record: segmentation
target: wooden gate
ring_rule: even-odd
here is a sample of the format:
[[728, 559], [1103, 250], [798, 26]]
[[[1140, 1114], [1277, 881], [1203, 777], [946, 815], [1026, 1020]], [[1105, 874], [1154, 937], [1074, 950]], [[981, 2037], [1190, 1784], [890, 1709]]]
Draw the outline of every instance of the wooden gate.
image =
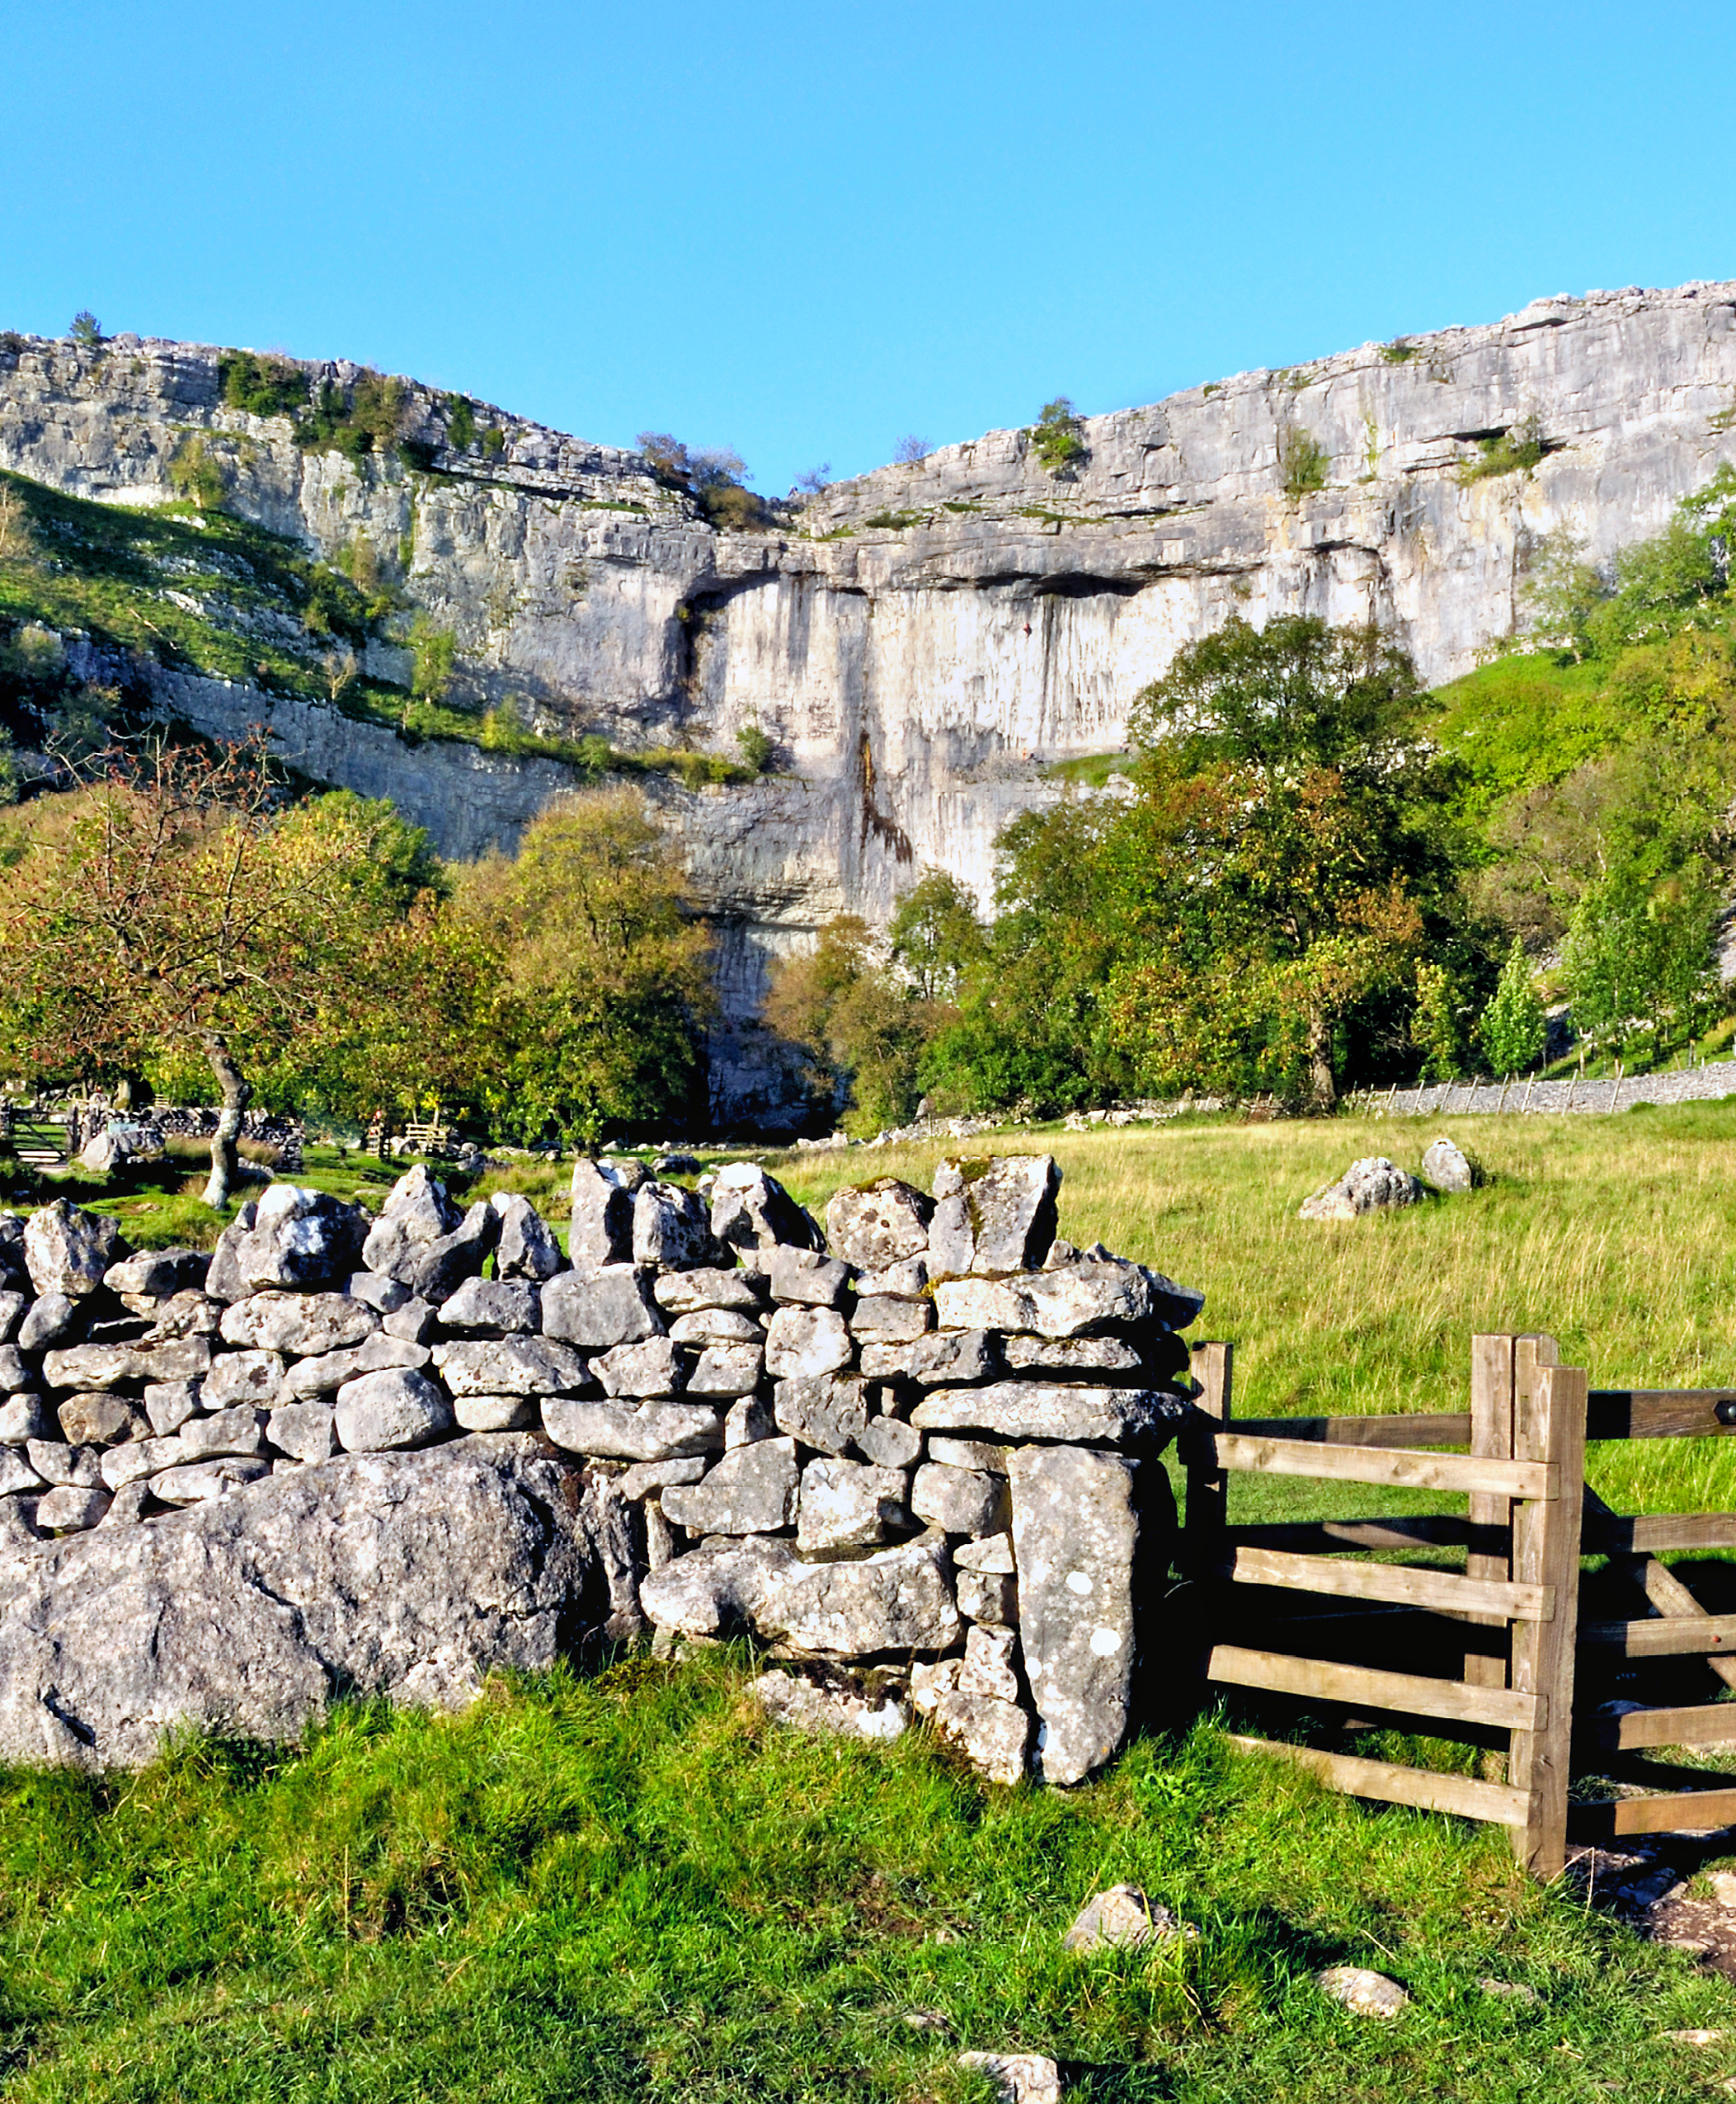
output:
[[[1588, 1621], [1581, 1630], [1582, 1667], [1594, 1684], [1612, 1662], [1635, 1672], [1672, 1660], [1701, 1659], [1712, 1682], [1736, 1687], [1736, 1614], [1710, 1612], [1682, 1580], [1658, 1559], [1663, 1552], [1736, 1547], [1736, 1513], [1618, 1515], [1588, 1485], [1585, 1494], [1585, 1546], [1607, 1556], [1647, 1610], [1639, 1618]], [[1618, 1715], [1601, 1715], [1594, 1697], [1580, 1706], [1576, 1765], [1600, 1770], [1642, 1791], [1606, 1803], [1575, 1805], [1572, 1825], [1575, 1838], [1596, 1840], [1668, 1831], [1711, 1829], [1736, 1823], [1736, 1778], [1658, 1760], [1655, 1751], [1736, 1741], [1736, 1704], [1716, 1700], [1626, 1707]], [[1690, 1438], [1727, 1435], [1736, 1429], [1736, 1391], [1601, 1391], [1589, 1396], [1588, 1431], [1592, 1440]]]
[[[1587, 1395], [1584, 1373], [1560, 1366], [1551, 1339], [1503, 1335], [1475, 1339], [1470, 1409], [1466, 1412], [1239, 1422], [1231, 1416], [1231, 1348], [1202, 1344], [1193, 1361], [1201, 1390], [1183, 1438], [1188, 1491], [1183, 1566], [1211, 1596], [1212, 1636], [1202, 1663], [1207, 1683], [1302, 1698], [1360, 1723], [1367, 1713], [1443, 1735], [1505, 1744], [1508, 1780], [1500, 1782], [1254, 1738], [1236, 1743], [1307, 1767], [1333, 1786], [1353, 1794], [1446, 1811], [1508, 1826], [1520, 1859], [1537, 1876], [1555, 1876], [1564, 1862]], [[1229, 1477], [1241, 1472], [1469, 1494], [1467, 1513], [1230, 1527], [1226, 1513]], [[1327, 1616], [1273, 1622], [1273, 1631], [1354, 1654], [1329, 1656], [1220, 1640], [1242, 1588], [1320, 1595], [1340, 1604]], [[1393, 1671], [1367, 1663], [1370, 1611], [1385, 1624], [1431, 1622], [1436, 1650], [1456, 1645], [1458, 1671], [1447, 1675]], [[1464, 1551], [1463, 1570], [1351, 1559], [1444, 1547]], [[1488, 1633], [1465, 1643], [1467, 1624]]]

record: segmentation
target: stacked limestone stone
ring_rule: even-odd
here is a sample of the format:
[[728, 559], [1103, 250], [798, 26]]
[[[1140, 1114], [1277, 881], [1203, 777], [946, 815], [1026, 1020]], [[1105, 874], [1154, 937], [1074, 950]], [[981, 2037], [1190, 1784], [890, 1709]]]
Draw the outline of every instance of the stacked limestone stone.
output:
[[528, 1201], [506, 1193], [461, 1212], [423, 1167], [401, 1179], [377, 1221], [322, 1193], [280, 1184], [246, 1207], [209, 1259], [186, 1250], [127, 1255], [113, 1222], [57, 1203], [26, 1221], [0, 1218], [0, 1544], [169, 1519], [175, 1509], [271, 1495], [271, 1483], [341, 1457], [535, 1433], [578, 1460], [593, 1536], [600, 1496], [613, 1516], [612, 1634], [652, 1626], [688, 1640], [745, 1633], [797, 1656], [885, 1667], [990, 1775], [1076, 1781], [1113, 1753], [1130, 1716], [1144, 1594], [1167, 1565], [1173, 1511], [1160, 1456], [1185, 1406], [1187, 1353], [1178, 1335], [1201, 1299], [1143, 1268], [1055, 1240], [1056, 1165], [1045, 1156], [942, 1165], [932, 1198], [890, 1179], [833, 1198], [826, 1234], [755, 1165], [721, 1170], [706, 1198], [624, 1164], [576, 1165], [568, 1259]]

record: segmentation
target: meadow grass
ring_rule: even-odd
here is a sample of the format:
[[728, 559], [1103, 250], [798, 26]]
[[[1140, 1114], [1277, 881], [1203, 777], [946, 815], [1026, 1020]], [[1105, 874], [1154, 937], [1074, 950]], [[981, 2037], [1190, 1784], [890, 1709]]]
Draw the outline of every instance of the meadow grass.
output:
[[[12, 2104], [348, 2100], [864, 2100], [961, 2104], [983, 2093], [953, 2064], [960, 2049], [1043, 2050], [1067, 2064], [1072, 2100], [1460, 2100], [1678, 2098], [1736, 2068], [1736, 2051], [1682, 2049], [1658, 2034], [1726, 2021], [1730, 1988], [1514, 1867], [1504, 1835], [1400, 1809], [1373, 1813], [1233, 1750], [1211, 1725], [1137, 1741], [1107, 1777], [1069, 1793], [984, 1786], [919, 1730], [888, 1749], [811, 1739], [767, 1726], [741, 1693], [741, 1662], [722, 1653], [671, 1668], [639, 1659], [588, 1680], [565, 1670], [527, 1684], [495, 1683], [456, 1717], [341, 1707], [294, 1753], [187, 1744], [137, 1777], [0, 1773], [0, 2092]], [[1198, 1927], [1196, 1941], [1080, 1958], [1061, 1952], [1061, 1937], [1089, 1892], [1126, 1878]], [[1329, 1963], [1370, 1964], [1401, 1979], [1414, 1999], [1396, 2024], [1372, 2026], [1333, 2008], [1310, 1978]], [[1532, 1989], [1535, 2003], [1500, 1998], [1477, 1984], [1488, 1978]]]
[[[0, 2095], [13, 2104], [388, 2099], [874, 2100], [959, 2104], [981, 2094], [953, 2063], [962, 2047], [1042, 2050], [1068, 2064], [1070, 2100], [1332, 2103], [1710, 2097], [1736, 2072], [1736, 2048], [1673, 2045], [1665, 2031], [1730, 2026], [1730, 1988], [1554, 1888], [1519, 1877], [1504, 1833], [1399, 1808], [1368, 1809], [1231, 1749], [1211, 1720], [1145, 1731], [1103, 1777], [1069, 1793], [984, 1786], [920, 1728], [892, 1748], [843, 1747], [770, 1730], [742, 1696], [743, 1659], [719, 1652], [674, 1667], [634, 1658], [603, 1673], [496, 1683], [457, 1717], [341, 1705], [298, 1751], [185, 1743], [139, 1777], [0, 1772]], [[1736, 1371], [1729, 1308], [1736, 1104], [1593, 1118], [1243, 1123], [1221, 1119], [1078, 1135], [1031, 1129], [969, 1143], [969, 1152], [1051, 1148], [1063, 1164], [1062, 1231], [1150, 1261], [1207, 1294], [1200, 1332], [1235, 1339], [1242, 1414], [1463, 1407], [1473, 1330], [1547, 1328], [1598, 1385], [1713, 1385]], [[1357, 1154], [1385, 1152], [1411, 1167], [1442, 1129], [1480, 1157], [1489, 1180], [1473, 1194], [1348, 1224], [1301, 1222], [1296, 1206]], [[1627, 1509], [1736, 1506], [1724, 1441], [1669, 1441], [1594, 1449], [1593, 1480]], [[1058, 1941], [1089, 1892], [1126, 1878], [1200, 1927], [1186, 1945], [1075, 1960]], [[926, 1185], [946, 1146], [776, 1158], [770, 1165], [817, 1210], [838, 1184], [896, 1173]], [[1390, 2027], [1337, 2012], [1310, 1983], [1317, 1966], [1371, 1964], [1405, 1984], [1413, 2007]], [[1239, 1517], [1337, 1509], [1325, 1486], [1238, 1479]], [[391, 1166], [318, 1151], [306, 1179], [378, 1199]], [[522, 1162], [490, 1176], [555, 1212], [565, 1167]], [[1475, 1751], [1383, 1738], [1365, 1750], [1462, 1767]], [[1361, 1510], [1405, 1509], [1401, 1494], [1345, 1489]], [[1487, 1978], [1531, 1988], [1536, 2004], [1488, 1993]], [[912, 2030], [910, 2011], [934, 2012], [944, 2030]]]

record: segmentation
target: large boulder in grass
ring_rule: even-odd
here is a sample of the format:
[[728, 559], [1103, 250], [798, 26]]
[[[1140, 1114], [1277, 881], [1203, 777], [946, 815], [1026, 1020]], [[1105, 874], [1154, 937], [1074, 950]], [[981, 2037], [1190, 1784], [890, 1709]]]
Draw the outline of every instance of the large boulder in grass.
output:
[[86, 1211], [60, 1198], [30, 1217], [22, 1235], [23, 1253], [31, 1284], [38, 1295], [62, 1294], [77, 1300], [95, 1292], [102, 1286], [106, 1272], [127, 1253], [119, 1227], [114, 1219]]
[[1324, 1187], [1303, 1201], [1297, 1212], [1302, 1219], [1332, 1221], [1353, 1219], [1369, 1212], [1400, 1208], [1418, 1203], [1424, 1193], [1418, 1179], [1384, 1156], [1356, 1160], [1337, 1182]]
[[610, 1495], [591, 1496], [590, 1480], [529, 1436], [479, 1435], [420, 1452], [336, 1457], [319, 1466], [246, 1483], [252, 1463], [225, 1462], [224, 1494], [140, 1526], [103, 1528], [0, 1558], [0, 1760], [97, 1768], [141, 1766], [158, 1753], [165, 1734], [186, 1727], [272, 1741], [294, 1741], [340, 1688], [442, 1708], [464, 1703], [492, 1669], [544, 1670], [589, 1630], [607, 1630], [622, 1605], [610, 1577], [623, 1553]]

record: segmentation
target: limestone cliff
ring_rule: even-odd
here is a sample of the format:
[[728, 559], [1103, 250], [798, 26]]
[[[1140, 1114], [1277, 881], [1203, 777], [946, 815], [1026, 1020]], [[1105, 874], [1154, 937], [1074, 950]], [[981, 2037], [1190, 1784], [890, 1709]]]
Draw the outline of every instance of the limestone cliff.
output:
[[[1060, 476], [1044, 469], [1024, 431], [1001, 431], [840, 484], [755, 534], [717, 534], [635, 458], [478, 407], [498, 437], [460, 447], [450, 398], [407, 386], [400, 426], [411, 449], [358, 459], [298, 445], [290, 422], [223, 407], [216, 349], [117, 337], [96, 353], [64, 341], [0, 338], [0, 464], [78, 495], [137, 505], [164, 498], [169, 458], [193, 431], [226, 464], [233, 510], [332, 555], [360, 535], [400, 567], [407, 598], [459, 636], [460, 696], [478, 707], [512, 694], [539, 728], [603, 732], [623, 748], [676, 740], [732, 753], [736, 730], [756, 722], [776, 741], [782, 769], [752, 788], [654, 791], [687, 844], [697, 883], [723, 928], [725, 1006], [738, 1024], [755, 1006], [766, 958], [846, 907], [879, 919], [924, 863], [949, 868], [986, 892], [995, 833], [1012, 814], [1063, 793], [1042, 770], [1057, 759], [1117, 747], [1132, 697], [1187, 642], [1228, 616], [1303, 610], [1392, 627], [1433, 682], [1467, 670], [1484, 642], [1511, 631], [1527, 558], [1540, 534], [1566, 526], [1598, 558], [1664, 524], [1674, 504], [1736, 453], [1736, 284], [1545, 300], [1501, 322], [1354, 350], [1293, 370], [1252, 373], [1083, 423], [1084, 459]], [[175, 675], [173, 704], [213, 730], [264, 715], [310, 774], [396, 797], [452, 853], [508, 838], [565, 778], [561, 769], [434, 741], [412, 751], [388, 732], [242, 688]], [[1461, 481], [1480, 442], [1529, 422], [1544, 448], [1535, 471]], [[1282, 465], [1300, 433], [1321, 452], [1323, 487], [1287, 496]], [[725, 1094], [753, 1091], [750, 1031], [727, 1051]], [[313, 367], [314, 380], [353, 385], [357, 367]]]

